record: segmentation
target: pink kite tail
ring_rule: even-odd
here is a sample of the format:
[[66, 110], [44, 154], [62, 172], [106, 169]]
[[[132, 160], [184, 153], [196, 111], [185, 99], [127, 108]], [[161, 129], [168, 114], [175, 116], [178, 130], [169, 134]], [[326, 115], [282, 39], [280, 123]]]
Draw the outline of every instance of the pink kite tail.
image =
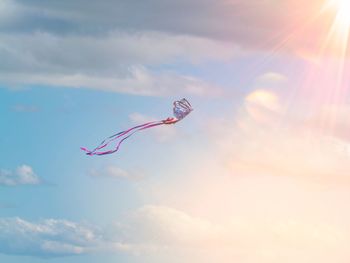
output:
[[[172, 124], [177, 122], [177, 118], [168, 118], [164, 120], [150, 122], [140, 125], [136, 126], [126, 130], [113, 135], [107, 138], [100, 143], [96, 148], [92, 150], [88, 150], [87, 148], [81, 147], [81, 150], [85, 151], [87, 155], [105, 155], [114, 153], [118, 151], [120, 146], [123, 142], [125, 140], [132, 136], [134, 134], [140, 131], [161, 125]], [[110, 150], [102, 151], [98, 151], [106, 147], [111, 143], [116, 140], [116, 144], [115, 147]]]

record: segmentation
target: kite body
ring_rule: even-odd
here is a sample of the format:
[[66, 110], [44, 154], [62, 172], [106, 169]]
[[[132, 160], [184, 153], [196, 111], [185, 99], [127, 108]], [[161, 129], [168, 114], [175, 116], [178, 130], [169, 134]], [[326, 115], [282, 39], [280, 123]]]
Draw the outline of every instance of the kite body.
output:
[[173, 109], [173, 113], [177, 120], [180, 120], [187, 116], [193, 109], [192, 109], [191, 105], [187, 100], [183, 98], [183, 99], [179, 101], [176, 101], [172, 104], [174, 105]]
[[[121, 144], [125, 140], [134, 134], [140, 131], [150, 128], [162, 125], [174, 124], [186, 117], [189, 113], [193, 110], [190, 103], [184, 98], [179, 101], [175, 101], [173, 104], [173, 111], [174, 117], [169, 117], [163, 120], [150, 122], [136, 126], [124, 131], [120, 132], [109, 137], [102, 141], [99, 146], [98, 146], [93, 150], [88, 150], [87, 148], [81, 147], [81, 150], [85, 151], [87, 155], [105, 155], [114, 153], [118, 151]], [[110, 150], [106, 150], [106, 147], [115, 142], [115, 147]]]

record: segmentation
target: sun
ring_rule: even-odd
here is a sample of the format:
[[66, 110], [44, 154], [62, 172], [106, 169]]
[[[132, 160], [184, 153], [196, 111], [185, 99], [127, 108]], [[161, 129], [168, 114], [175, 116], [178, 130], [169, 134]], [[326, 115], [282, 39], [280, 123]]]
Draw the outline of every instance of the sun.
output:
[[340, 29], [345, 31], [349, 31], [350, 27], [350, 0], [330, 0], [330, 4], [336, 9], [336, 13], [335, 22], [336, 26], [340, 27]]
[[345, 58], [349, 49], [350, 31], [350, 0], [326, 0], [324, 8], [324, 11], [328, 10], [332, 12], [333, 23], [332, 23], [324, 43], [324, 47], [327, 47], [341, 57]]

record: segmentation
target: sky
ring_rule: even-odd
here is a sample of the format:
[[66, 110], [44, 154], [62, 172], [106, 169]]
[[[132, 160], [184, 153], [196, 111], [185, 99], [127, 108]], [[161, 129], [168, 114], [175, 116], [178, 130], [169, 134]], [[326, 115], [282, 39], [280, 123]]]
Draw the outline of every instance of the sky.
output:
[[[177, 0], [135, 0], [75, 1], [0, 0], [0, 144], [2, 148], [0, 162], [0, 262], [13, 263], [25, 262], [80, 263], [106, 262], [148, 263], [213, 263], [331, 262], [342, 263], [350, 261], [348, 246], [350, 239], [350, 96], [350, 3], [345, 0]], [[172, 102], [186, 97], [195, 109], [190, 115], [175, 125], [165, 125], [136, 134], [122, 145], [118, 153], [104, 156], [87, 156], [80, 150], [81, 146], [92, 148], [104, 138], [127, 128], [152, 120], [159, 120], [172, 116]]]

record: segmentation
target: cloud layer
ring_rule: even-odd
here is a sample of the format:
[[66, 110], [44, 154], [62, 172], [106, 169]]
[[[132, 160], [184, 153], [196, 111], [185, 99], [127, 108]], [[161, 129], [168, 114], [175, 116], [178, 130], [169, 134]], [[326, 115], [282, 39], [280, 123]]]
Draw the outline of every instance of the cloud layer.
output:
[[[202, 1], [198, 0], [185, 1], [181, 0], [176, 2], [156, 0], [145, 2], [133, 1], [110, 1], [102, 3], [97, 3], [93, 1], [62, 1], [58, 4], [53, 2], [42, 2], [34, 0], [28, 1], [19, 1], [7, 0], [2, 3], [1, 9], [3, 22], [2, 27], [3, 31], [22, 32], [49, 31], [58, 34], [69, 34], [73, 33], [88, 34], [101, 34], [117, 29], [128, 31], [156, 31], [174, 34], [203, 36], [209, 38], [234, 40], [243, 43], [253, 45], [267, 39], [272, 40], [272, 37], [283, 39], [290, 29], [301, 25], [310, 20], [311, 15], [318, 15], [323, 6], [323, 1], [315, 0], [309, 1], [301, 11], [299, 7], [303, 2], [299, 0], [295, 1], [288, 0], [279, 2], [254, 0], [248, 1], [206, 0]], [[284, 14], [288, 9], [288, 17]]]
[[[311, 27], [312, 34], [308, 34], [305, 25], [310, 25], [310, 17], [319, 15], [322, 8], [322, 2], [313, 0], [301, 10], [302, 1], [245, 1], [210, 0], [200, 1], [196, 0], [171, 2], [155, 0], [143, 3], [136, 1], [108, 1], [104, 3], [96, 3], [92, 1], [62, 1], [58, 4], [51, 2], [4, 0], [0, 6], [1, 23], [0, 46], [0, 56], [2, 60], [0, 67], [0, 82], [9, 85], [32, 85], [36, 84], [50, 86], [80, 87], [141, 95], [161, 96], [179, 94], [210, 95], [219, 93], [215, 83], [210, 83], [176, 70], [165, 70], [166, 66], [182, 64], [190, 65], [208, 61], [228, 61], [242, 53], [242, 47], [246, 50], [277, 49], [284, 45], [293, 50], [305, 50], [312, 40], [317, 39], [318, 28]], [[289, 10], [288, 16], [283, 15], [285, 10]], [[304, 38], [310, 35], [310, 39]]]
[[[279, 262], [276, 260], [292, 255], [294, 260], [301, 262], [307, 262], [307, 258], [320, 259], [319, 253], [326, 257], [321, 262], [330, 258], [331, 253], [339, 253], [344, 256], [345, 248], [339, 244], [345, 244], [350, 238], [342, 231], [347, 230], [328, 223], [310, 222], [292, 218], [285, 220], [278, 219], [270, 221], [263, 219], [259, 222], [239, 219], [239, 217], [232, 221], [214, 222], [205, 218], [193, 216], [181, 210], [166, 206], [152, 205], [146, 205], [129, 213], [126, 217], [104, 229], [65, 220], [47, 219], [34, 223], [18, 218], [0, 218], [0, 253], [41, 257], [52, 257], [69, 256], [100, 252], [128, 253], [132, 257], [139, 257], [157, 262], [162, 262], [162, 258], [167, 257], [171, 260], [172, 256], [182, 257], [183, 262], [192, 262], [197, 259], [204, 263], [219, 259], [223, 262], [231, 262], [236, 259], [242, 262], [254, 262], [258, 259], [262, 262]], [[301, 253], [290, 253], [295, 250]]]
[[[196, 63], [202, 60], [219, 59], [228, 59], [236, 53], [236, 48], [225, 44], [202, 38], [186, 36], [175, 36], [151, 32], [134, 34], [120, 33], [112, 33], [105, 36], [61, 36], [38, 32], [31, 34], [10, 35], [6, 34], [0, 35], [1, 42], [0, 51], [3, 63], [0, 69], [0, 81], [9, 85], [28, 85], [35, 84], [98, 89], [102, 90], [143, 95], [154, 95], [159, 96], [173, 94], [178, 92], [198, 95], [215, 94], [217, 87], [195, 78], [169, 71], [161, 71], [155, 72], [146, 68], [150, 66], [156, 66], [178, 61], [183, 59], [191, 63]], [[220, 50], [211, 54], [210, 50]]]

